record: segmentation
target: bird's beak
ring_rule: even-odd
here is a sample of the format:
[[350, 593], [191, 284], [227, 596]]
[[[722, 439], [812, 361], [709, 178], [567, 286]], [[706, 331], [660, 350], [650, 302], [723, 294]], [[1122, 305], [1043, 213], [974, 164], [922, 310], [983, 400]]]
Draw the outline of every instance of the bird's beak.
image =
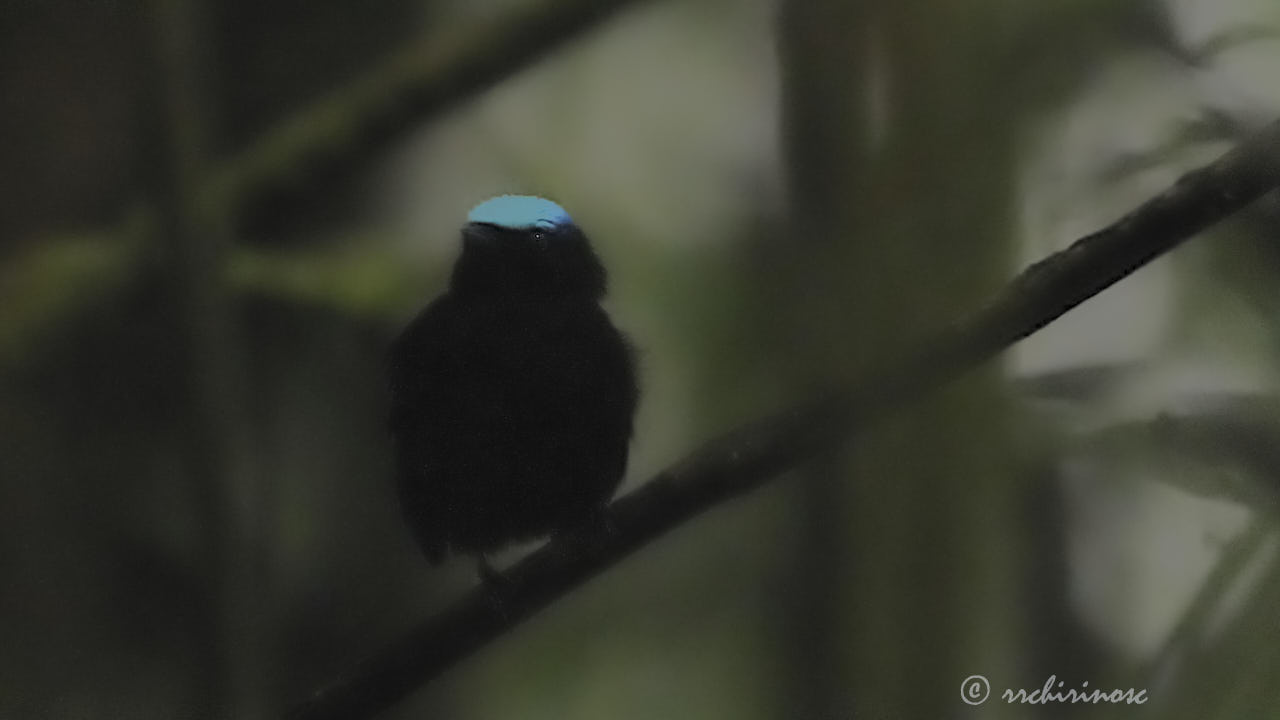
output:
[[498, 237], [497, 228], [490, 224], [473, 222], [465, 224], [462, 230], [464, 248], [486, 249], [492, 247], [497, 243]]

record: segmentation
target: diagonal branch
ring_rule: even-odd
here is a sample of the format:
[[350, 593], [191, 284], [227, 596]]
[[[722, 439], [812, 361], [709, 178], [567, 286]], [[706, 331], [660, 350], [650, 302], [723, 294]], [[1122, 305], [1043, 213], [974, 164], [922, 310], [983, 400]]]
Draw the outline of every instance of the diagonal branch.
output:
[[1280, 121], [1212, 163], [1181, 178], [1176, 184], [1108, 227], [1080, 240], [1022, 272], [981, 311], [939, 333], [929, 344], [852, 387], [840, 389], [824, 399], [749, 424], [703, 446], [638, 489], [611, 504], [600, 528], [554, 539], [504, 574], [510, 579], [495, 602], [494, 592], [478, 588], [361, 664], [288, 714], [294, 720], [368, 717], [389, 706], [555, 600], [665, 532], [713, 506], [750, 491], [814, 455], [837, 446], [861, 426], [951, 380], [1037, 330], [1175, 246], [1280, 185]]

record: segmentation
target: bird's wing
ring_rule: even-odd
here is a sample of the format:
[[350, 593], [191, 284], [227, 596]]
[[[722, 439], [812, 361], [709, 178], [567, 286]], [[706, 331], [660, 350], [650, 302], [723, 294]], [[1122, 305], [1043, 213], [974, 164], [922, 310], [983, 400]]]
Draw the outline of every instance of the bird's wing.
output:
[[410, 322], [393, 343], [387, 357], [387, 374], [391, 405], [389, 417], [389, 430], [398, 438], [409, 432], [415, 411], [427, 406], [443, 374], [452, 337], [448, 296], [443, 296], [428, 306]]
[[437, 402], [441, 384], [448, 375], [446, 367], [451, 339], [451, 325], [447, 299], [441, 298], [431, 304], [413, 320], [393, 343], [388, 354], [388, 386], [390, 397], [388, 428], [396, 445], [397, 465], [397, 486], [402, 508], [409, 526], [424, 553], [433, 564], [442, 560], [449, 540], [442, 506], [431, 497], [431, 477], [425, 470], [434, 454], [433, 433], [424, 411]]

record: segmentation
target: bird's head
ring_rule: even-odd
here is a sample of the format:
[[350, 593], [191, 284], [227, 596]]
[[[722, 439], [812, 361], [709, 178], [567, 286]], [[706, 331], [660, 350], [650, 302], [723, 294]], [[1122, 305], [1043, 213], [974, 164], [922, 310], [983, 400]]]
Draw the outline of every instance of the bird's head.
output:
[[462, 231], [463, 249], [453, 271], [451, 286], [454, 292], [511, 295], [576, 296], [598, 299], [604, 294], [606, 277], [604, 268], [592, 250], [586, 237], [562, 207], [552, 201], [532, 196], [502, 195], [481, 203], [471, 210]]

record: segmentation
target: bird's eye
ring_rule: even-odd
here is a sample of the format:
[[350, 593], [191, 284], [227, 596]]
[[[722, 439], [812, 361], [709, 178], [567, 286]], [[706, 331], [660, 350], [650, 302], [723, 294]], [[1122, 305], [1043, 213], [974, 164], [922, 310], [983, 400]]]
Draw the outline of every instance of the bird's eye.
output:
[[547, 233], [540, 230], [535, 230], [531, 236], [533, 241], [541, 247], [545, 247], [547, 243]]

